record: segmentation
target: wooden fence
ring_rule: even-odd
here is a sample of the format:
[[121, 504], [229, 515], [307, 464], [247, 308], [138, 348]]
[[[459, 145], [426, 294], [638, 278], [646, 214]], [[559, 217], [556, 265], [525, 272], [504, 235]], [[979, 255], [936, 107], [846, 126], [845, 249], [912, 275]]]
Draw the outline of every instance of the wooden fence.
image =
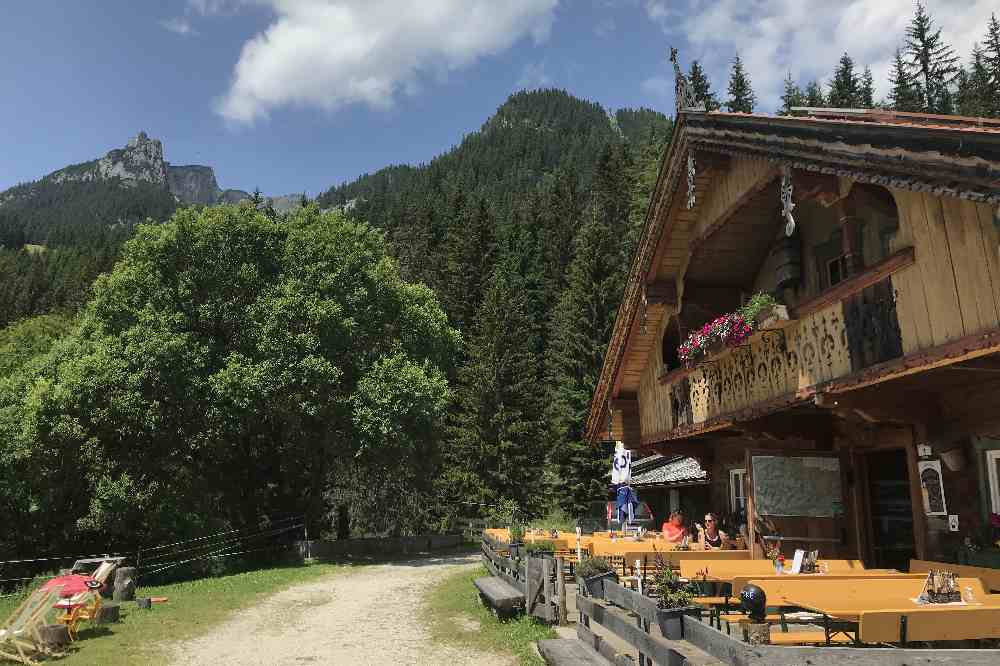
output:
[[[640, 666], [662, 665], [667, 666], [726, 664], [770, 666], [860, 666], [872, 664], [883, 666], [903, 666], [917, 664], [948, 666], [983, 666], [1000, 663], [1000, 649], [911, 649], [868, 647], [793, 647], [762, 645], [752, 646], [719, 630], [696, 618], [684, 616], [683, 621], [684, 640], [670, 640], [649, 629], [658, 625], [656, 601], [609, 581], [604, 581], [603, 595], [595, 597], [576, 596], [576, 604], [581, 617], [577, 627], [577, 637], [616, 666], [630, 666], [637, 661]], [[592, 623], [596, 623], [629, 645], [635, 654], [620, 654], [612, 645], [592, 630]]]
[[482, 537], [482, 551], [484, 564], [492, 574], [525, 594], [525, 612], [550, 623], [566, 624], [567, 618], [566, 590], [565, 575], [567, 568], [563, 559], [546, 556], [530, 556], [522, 558], [515, 558], [502, 554], [508, 552], [506, 546], [483, 532]]

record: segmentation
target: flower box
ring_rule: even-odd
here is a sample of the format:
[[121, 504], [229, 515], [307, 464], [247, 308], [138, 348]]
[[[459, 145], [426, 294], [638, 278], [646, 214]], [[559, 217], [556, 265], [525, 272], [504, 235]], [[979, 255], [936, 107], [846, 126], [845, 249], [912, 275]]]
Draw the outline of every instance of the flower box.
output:
[[577, 578], [579, 590], [585, 591], [586, 596], [600, 598], [604, 598], [604, 580], [610, 580], [614, 582], [618, 582], [618, 575], [614, 572], [608, 572], [587, 578]]
[[703, 609], [700, 606], [692, 605], [683, 607], [657, 610], [657, 622], [664, 637], [669, 640], [680, 640], [684, 638], [684, 628], [683, 617], [686, 616], [700, 618]]
[[787, 306], [779, 304], [773, 304], [761, 310], [757, 316], [755, 328], [758, 330], [776, 330], [785, 328], [795, 323], [795, 320], [790, 318]]

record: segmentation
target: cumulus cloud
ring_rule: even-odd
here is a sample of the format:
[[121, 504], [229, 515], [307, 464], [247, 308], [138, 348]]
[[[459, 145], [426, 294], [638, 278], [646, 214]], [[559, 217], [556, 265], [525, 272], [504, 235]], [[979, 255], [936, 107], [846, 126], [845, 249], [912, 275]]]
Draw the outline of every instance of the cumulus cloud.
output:
[[[270, 110], [285, 106], [310, 106], [332, 111], [347, 104], [362, 103], [375, 108], [389, 108], [399, 94], [415, 90], [425, 78], [439, 76], [505, 50], [526, 36], [540, 43], [548, 38], [558, 0], [424, 0], [420, 2], [401, 2], [390, 0], [258, 0], [256, 4], [267, 4], [276, 16], [267, 29], [244, 44], [229, 89], [217, 102], [216, 109], [226, 120], [246, 124], [267, 116]], [[237, 1], [197, 0], [198, 12], [209, 13], [232, 9]]]
[[160, 21], [160, 25], [165, 29], [180, 35], [194, 35], [198, 33], [193, 27], [189, 19], [185, 17], [175, 17]]
[[[904, 31], [914, 12], [914, 0], [841, 0], [837, 3], [826, 0], [691, 0], [686, 8], [664, 0], [646, 0], [646, 15], [660, 24], [668, 36], [676, 38], [676, 46], [684, 39], [691, 50], [680, 54], [684, 63], [696, 58], [706, 66], [716, 91], [724, 98], [730, 63], [737, 52], [743, 58], [759, 98], [760, 110], [771, 111], [779, 106], [783, 80], [788, 72], [803, 84], [814, 79], [828, 81], [840, 56], [847, 51], [860, 68], [870, 64], [875, 78], [877, 96], [883, 97], [888, 89], [888, 73], [895, 48], [902, 43]], [[974, 42], [982, 40], [989, 14], [997, 10], [996, 0], [923, 0], [943, 35], [965, 63]]]

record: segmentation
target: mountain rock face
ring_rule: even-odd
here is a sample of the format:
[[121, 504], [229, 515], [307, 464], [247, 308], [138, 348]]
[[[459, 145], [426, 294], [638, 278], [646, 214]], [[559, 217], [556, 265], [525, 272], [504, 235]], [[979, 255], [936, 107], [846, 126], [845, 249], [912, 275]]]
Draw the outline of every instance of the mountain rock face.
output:
[[221, 192], [215, 177], [214, 171], [211, 167], [198, 165], [175, 166], [167, 165], [167, 184], [170, 191], [183, 202], [209, 205], [217, 201]]
[[54, 182], [105, 180], [119, 177], [123, 182], [136, 181], [167, 186], [167, 169], [163, 157], [162, 143], [158, 140], [149, 138], [145, 133], [140, 131], [137, 136], [129, 140], [125, 148], [111, 150], [102, 158], [84, 163], [70, 166], [55, 172], [48, 177]]
[[212, 167], [201, 165], [173, 166], [163, 158], [163, 148], [160, 140], [151, 138], [141, 130], [124, 148], [111, 150], [103, 157], [92, 161], [66, 167], [47, 176], [45, 180], [56, 183], [118, 179], [126, 185], [142, 182], [164, 187], [181, 202], [195, 204], [235, 203], [250, 198], [249, 194], [240, 190], [220, 190]]

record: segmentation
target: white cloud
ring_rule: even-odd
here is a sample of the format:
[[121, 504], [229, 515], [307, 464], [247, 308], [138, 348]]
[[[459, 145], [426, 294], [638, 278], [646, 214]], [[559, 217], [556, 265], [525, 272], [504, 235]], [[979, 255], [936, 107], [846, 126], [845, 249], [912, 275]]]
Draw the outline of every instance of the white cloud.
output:
[[526, 65], [519, 80], [516, 84], [517, 88], [530, 89], [544, 88], [550, 86], [553, 81], [546, 71], [544, 62], [539, 63], [530, 63]]
[[198, 34], [187, 17], [176, 17], [160, 21], [160, 25], [165, 29], [180, 35], [194, 35]]
[[[505, 50], [529, 35], [538, 43], [548, 38], [558, 0], [422, 0], [418, 2], [379, 0], [258, 0], [258, 4], [268, 4], [276, 16], [270, 27], [244, 44], [228, 91], [217, 101], [217, 110], [226, 120], [248, 124], [268, 115], [271, 109], [286, 106], [310, 106], [332, 111], [347, 104], [362, 103], [378, 109], [391, 106], [397, 95], [414, 91], [426, 77], [436, 77]], [[235, 7], [239, 1], [196, 0], [198, 13], [218, 13]]]
[[[878, 98], [884, 96], [888, 88], [888, 73], [894, 50], [902, 42], [905, 28], [914, 13], [914, 0], [841, 0], [835, 3], [828, 0], [689, 0], [689, 6], [680, 9], [663, 0], [647, 0], [645, 7], [647, 16], [660, 23], [664, 31], [680, 45], [682, 38], [691, 48], [680, 54], [685, 70], [690, 60], [697, 58], [706, 66], [717, 94], [723, 98], [732, 57], [738, 52], [744, 60], [759, 98], [759, 109], [770, 112], [779, 106], [783, 80], [788, 71], [803, 84], [811, 79], [828, 80], [840, 56], [847, 51], [862, 70], [865, 65], [872, 66]], [[997, 10], [996, 0], [923, 0], [945, 39], [965, 63], [975, 41], [981, 41], [990, 13]]]
[[658, 99], [660, 101], [664, 101], [672, 98], [674, 90], [674, 81], [665, 77], [654, 76], [646, 79], [641, 84], [641, 88], [644, 93]]

